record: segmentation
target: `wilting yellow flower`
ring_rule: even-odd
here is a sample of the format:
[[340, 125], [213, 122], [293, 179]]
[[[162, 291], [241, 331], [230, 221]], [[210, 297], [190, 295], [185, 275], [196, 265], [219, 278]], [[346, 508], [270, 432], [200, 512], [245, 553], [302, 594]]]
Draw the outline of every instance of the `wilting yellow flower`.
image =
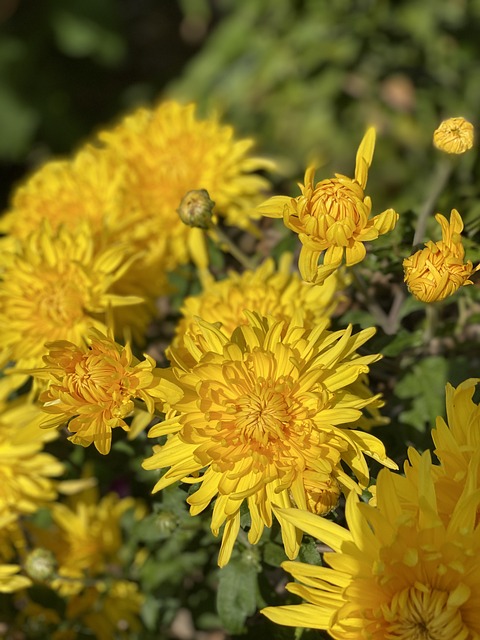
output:
[[464, 262], [465, 251], [462, 244], [461, 233], [463, 229], [463, 221], [459, 213], [455, 209], [451, 211], [450, 221], [440, 214], [435, 215], [436, 221], [440, 224], [442, 232], [442, 240], [435, 243], [431, 241], [425, 242], [425, 247], [403, 261], [404, 273], [404, 278], [409, 290], [418, 300], [428, 303], [443, 300], [457, 291], [461, 286], [473, 284], [470, 278], [473, 273], [479, 269], [480, 265], [474, 268], [471, 261]]
[[471, 640], [480, 636], [480, 620], [478, 604], [480, 600], [480, 527], [475, 521], [475, 513], [480, 500], [480, 492], [465, 492], [457, 503], [446, 525], [438, 514], [436, 489], [431, 474], [431, 462], [427, 451], [423, 456], [416, 496], [417, 511], [404, 510], [395, 491], [392, 471], [381, 470], [377, 484], [377, 507], [361, 503], [353, 493], [347, 499], [346, 517], [349, 531], [332, 522], [298, 510], [281, 510], [282, 517], [333, 548], [333, 552], [324, 554], [324, 558], [329, 567], [312, 566], [296, 562], [287, 562], [282, 565], [298, 582], [287, 585], [288, 590], [306, 600], [306, 604], [266, 608], [262, 612], [275, 622], [287, 625], [327, 630], [331, 637], [341, 640], [381, 640], [398, 638], [404, 640]]
[[175, 344], [182, 342], [186, 333], [201, 334], [201, 328], [194, 318], [199, 317], [208, 322], [219, 322], [224, 333], [230, 335], [239, 324], [248, 324], [248, 319], [243, 313], [245, 309], [264, 315], [270, 315], [280, 320], [290, 320], [298, 313], [298, 309], [302, 309], [304, 325], [312, 328], [319, 322], [330, 318], [336, 306], [342, 299], [340, 290], [345, 284], [345, 278], [338, 272], [328, 279], [323, 287], [317, 287], [301, 280], [296, 272], [291, 272], [292, 254], [283, 254], [277, 270], [272, 259], [268, 259], [259, 267], [253, 271], [246, 270], [241, 274], [230, 272], [227, 278], [221, 281], [208, 283], [202, 293], [185, 299], [181, 308], [183, 317], [177, 325]]
[[167, 267], [172, 269], [188, 260], [191, 253], [200, 262], [205, 261], [203, 230], [186, 226], [180, 219], [177, 210], [183, 197], [190, 190], [205, 189], [216, 204], [215, 212], [225, 217], [227, 223], [245, 228], [249, 227], [249, 217], [255, 214], [254, 209], [261, 199], [260, 193], [270, 185], [267, 180], [251, 172], [273, 166], [267, 160], [247, 155], [253, 144], [253, 140], [235, 140], [232, 127], [220, 125], [216, 118], [200, 120], [195, 117], [195, 105], [182, 105], [173, 101], [165, 101], [153, 109], [141, 108], [127, 116], [112, 131], [103, 131], [99, 137], [126, 168], [126, 189], [133, 206], [138, 212], [135, 236], [137, 244], [142, 243], [148, 255], [159, 242], [166, 241]]
[[461, 154], [473, 147], [474, 139], [474, 128], [472, 124], [463, 117], [454, 117], [443, 121], [433, 134], [433, 140], [434, 146], [440, 150], [450, 154]]
[[[246, 499], [251, 517], [248, 539], [253, 545], [258, 542], [265, 526], [272, 527], [272, 504], [305, 508], [313, 504], [318, 512], [327, 513], [340, 484], [343, 491], [358, 491], [368, 484], [369, 471], [364, 456], [368, 455], [387, 465], [397, 466], [386, 457], [384, 445], [375, 437], [354, 429], [365, 407], [382, 405], [379, 396], [359, 398], [353, 390], [355, 382], [380, 355], [360, 356], [355, 351], [374, 334], [375, 329], [366, 329], [353, 336], [351, 328], [335, 332], [326, 331], [327, 320], [313, 328], [302, 327], [295, 319], [290, 323], [247, 312], [248, 324], [237, 327], [231, 336], [212, 324], [199, 320], [200, 331], [196, 337], [186, 336], [184, 346], [170, 349], [171, 369], [163, 374], [183, 392], [182, 398], [164, 397], [170, 409], [166, 420], [150, 429], [150, 437], [170, 435], [166, 443], [155, 448], [155, 454], [142, 464], [147, 469], [170, 468], [155, 485], [155, 492], [179, 480], [201, 485], [187, 500], [192, 515], [198, 515], [215, 497], [211, 527], [215, 536], [225, 524], [219, 560], [220, 567], [228, 562], [240, 527], [240, 508]], [[297, 555], [301, 539], [298, 529], [280, 518], [286, 554], [292, 558]], [[358, 484], [342, 469], [342, 461], [354, 471]], [[312, 487], [331, 495], [329, 499], [312, 494]]]
[[76, 444], [87, 446], [93, 443], [100, 453], [106, 454], [111, 450], [112, 428], [119, 427], [126, 431], [130, 429], [124, 418], [133, 415], [134, 399], [142, 399], [151, 415], [155, 410], [154, 395], [158, 395], [160, 382], [154, 360], [149, 356], [142, 362], [133, 356], [130, 346], [124, 347], [92, 328], [89, 334], [89, 345], [81, 347], [66, 341], [47, 343], [48, 353], [44, 357], [45, 367], [31, 371], [35, 376], [48, 381], [48, 388], [38, 396], [43, 408], [50, 416], [41, 421], [40, 426], [46, 428], [67, 424], [71, 435], [68, 439]]
[[125, 272], [131, 263], [123, 245], [114, 245], [96, 253], [90, 227], [85, 223], [72, 233], [61, 227], [56, 233], [46, 224], [17, 245], [16, 250], [3, 253], [2, 258], [3, 270], [0, 285], [0, 342], [1, 364], [14, 360], [19, 367], [31, 367], [41, 363], [46, 350], [45, 342], [64, 339], [80, 344], [91, 326], [104, 329], [105, 314], [108, 308], [141, 302], [141, 298], [130, 296], [122, 296], [111, 293], [111, 287]]
[[44, 443], [55, 438], [57, 434], [45, 432], [37, 426], [40, 410], [23, 398], [19, 398], [12, 403], [3, 403], [0, 415], [0, 516], [34, 513], [39, 508], [57, 497], [55, 477], [61, 475], [64, 470], [63, 465], [52, 455], [43, 451]]
[[[299, 235], [302, 246], [299, 258], [299, 269], [302, 276], [306, 281], [320, 284], [340, 266], [344, 257], [349, 267], [364, 259], [366, 252], [364, 242], [371, 241], [392, 230], [397, 222], [398, 215], [392, 208], [370, 219], [372, 202], [364, 192], [375, 146], [375, 130], [369, 127], [357, 151], [355, 175], [352, 179], [337, 173], [333, 179], [326, 179], [314, 184], [315, 167], [310, 165], [305, 174], [304, 185], [299, 185], [303, 195], [293, 198], [282, 196], [275, 196], [258, 207], [258, 211], [268, 217], [283, 218], [285, 225]], [[323, 263], [319, 266], [319, 260], [323, 255]]]

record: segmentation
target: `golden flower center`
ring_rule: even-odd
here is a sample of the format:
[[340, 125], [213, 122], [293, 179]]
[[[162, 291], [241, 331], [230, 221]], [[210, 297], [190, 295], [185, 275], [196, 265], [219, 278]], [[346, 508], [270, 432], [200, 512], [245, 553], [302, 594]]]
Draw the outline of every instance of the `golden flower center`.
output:
[[338, 222], [347, 220], [353, 218], [353, 222], [358, 222], [358, 217], [357, 206], [359, 199], [363, 199], [363, 192], [359, 186], [352, 182], [351, 185], [343, 183], [338, 179], [325, 179], [316, 185], [312, 200], [313, 207], [318, 201], [322, 202], [329, 216], [333, 217]]
[[393, 640], [450, 640], [470, 637], [464, 625], [460, 610], [448, 602], [450, 593], [419, 585], [402, 591], [395, 595], [388, 610], [384, 612], [385, 619], [389, 622], [386, 633], [384, 637]]
[[85, 300], [80, 282], [78, 282], [78, 277], [62, 281], [57, 272], [44, 275], [45, 280], [43, 288], [31, 293], [37, 303], [38, 321], [45, 323], [50, 327], [48, 335], [44, 334], [50, 340], [56, 339], [57, 333], [64, 335], [65, 327], [71, 327], [78, 323], [84, 316], [84, 310]]
[[308, 412], [298, 404], [290, 394], [290, 390], [283, 384], [270, 381], [258, 381], [253, 390], [236, 400], [233, 408], [235, 415], [235, 424], [238, 433], [242, 434], [242, 440], [247, 440], [251, 443], [255, 442], [262, 446], [266, 446], [274, 441], [284, 441], [289, 435], [291, 429], [296, 421], [301, 417], [306, 418]]

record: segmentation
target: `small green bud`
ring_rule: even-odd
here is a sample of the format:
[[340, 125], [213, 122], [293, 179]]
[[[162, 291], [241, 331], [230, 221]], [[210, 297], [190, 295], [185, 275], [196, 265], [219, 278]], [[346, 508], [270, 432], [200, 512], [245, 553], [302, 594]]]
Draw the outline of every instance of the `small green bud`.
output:
[[156, 519], [155, 524], [159, 531], [163, 535], [168, 535], [174, 532], [178, 525], [178, 520], [176, 516], [172, 513], [167, 511], [163, 511], [158, 514]]
[[26, 559], [24, 566], [27, 574], [34, 580], [42, 582], [51, 579], [55, 575], [57, 567], [57, 560], [52, 552], [43, 548], [38, 548], [30, 552]]
[[204, 189], [188, 191], [181, 201], [177, 211], [182, 222], [189, 226], [204, 229], [208, 229], [211, 225], [211, 223], [215, 202], [211, 200], [208, 191]]

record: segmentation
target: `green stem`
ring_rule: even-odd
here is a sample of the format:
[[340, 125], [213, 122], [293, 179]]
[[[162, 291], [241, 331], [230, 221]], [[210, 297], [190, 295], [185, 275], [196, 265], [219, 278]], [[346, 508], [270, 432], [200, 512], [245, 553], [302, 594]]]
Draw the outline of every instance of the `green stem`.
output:
[[424, 238], [428, 220], [434, 210], [435, 205], [450, 176], [454, 166], [453, 162], [448, 158], [442, 158], [438, 165], [429, 191], [420, 211], [418, 218], [413, 241], [413, 246], [422, 243]]
[[244, 267], [249, 270], [253, 270], [257, 267], [256, 262], [243, 253], [222, 230], [216, 225], [212, 230], [220, 242], [226, 245], [228, 250], [235, 259]]
[[426, 307], [424, 339], [424, 343], [427, 344], [434, 338], [438, 324], [438, 320], [439, 316], [438, 311], [438, 306], [434, 303], [429, 303]]

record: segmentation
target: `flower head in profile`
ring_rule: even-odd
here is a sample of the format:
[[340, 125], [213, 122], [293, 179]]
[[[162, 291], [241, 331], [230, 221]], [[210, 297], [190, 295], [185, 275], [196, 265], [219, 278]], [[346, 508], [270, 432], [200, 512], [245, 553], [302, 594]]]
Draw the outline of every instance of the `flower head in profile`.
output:
[[[364, 243], [373, 240], [393, 229], [399, 216], [392, 208], [371, 218], [372, 201], [364, 192], [367, 182], [368, 171], [372, 161], [375, 143], [375, 130], [369, 127], [357, 151], [355, 174], [353, 179], [336, 173], [334, 178], [314, 183], [315, 166], [310, 166], [305, 173], [304, 185], [300, 185], [302, 195], [295, 198], [275, 196], [258, 207], [259, 212], [268, 217], [283, 218], [285, 226], [297, 233], [302, 244], [299, 260], [299, 270], [305, 281], [320, 284], [340, 266], [344, 257], [347, 266], [351, 266], [363, 260], [366, 254]], [[323, 257], [323, 263], [319, 266], [319, 259]]]
[[[230, 336], [213, 324], [199, 320], [200, 333], [194, 337], [186, 335], [184, 346], [170, 348], [171, 369], [163, 374], [183, 392], [180, 398], [164, 398], [169, 408], [166, 420], [150, 429], [150, 437], [170, 435], [164, 445], [156, 447], [154, 455], [142, 464], [147, 469], [169, 468], [153, 489], [157, 491], [179, 480], [200, 485], [188, 498], [192, 516], [202, 512], [215, 499], [211, 527], [215, 536], [224, 525], [219, 561], [220, 567], [228, 562], [239, 530], [241, 505], [245, 500], [252, 519], [248, 539], [253, 545], [258, 542], [265, 526], [272, 527], [272, 505], [295, 506], [325, 514], [335, 505], [340, 491], [358, 491], [368, 483], [369, 472], [364, 455], [373, 457], [385, 465], [397, 466], [386, 457], [384, 446], [378, 439], [355, 429], [365, 407], [382, 405], [379, 396], [360, 398], [352, 391], [355, 383], [379, 355], [360, 356], [356, 351], [374, 334], [374, 329], [352, 334], [351, 328], [335, 332], [326, 331], [327, 320], [313, 328], [307, 328], [294, 321], [288, 322], [247, 312], [248, 323], [238, 326]], [[299, 529], [279, 517], [286, 554], [293, 559], [298, 553], [301, 537]], [[357, 483], [343, 469], [342, 462], [351, 468], [357, 479]]]
[[474, 128], [472, 124], [463, 117], [454, 117], [443, 121], [435, 131], [433, 135], [433, 143], [436, 148], [449, 154], [462, 154], [473, 147], [474, 139]]
[[196, 117], [194, 104], [182, 105], [174, 101], [164, 101], [153, 109], [141, 108], [128, 115], [115, 127], [100, 134], [101, 141], [126, 166], [126, 189], [133, 208], [139, 213], [135, 233], [137, 243], [142, 242], [148, 254], [159, 241], [167, 239], [166, 250], [168, 255], [167, 268], [172, 269], [188, 260], [191, 253], [194, 257], [203, 254], [203, 230], [185, 225], [176, 212], [186, 193], [193, 190], [206, 190], [216, 204], [215, 213], [224, 217], [228, 224], [246, 228], [263, 191], [268, 187], [268, 181], [252, 172], [271, 167], [272, 163], [264, 159], [251, 156], [249, 152], [253, 145], [253, 140], [235, 140], [233, 128], [220, 124], [216, 118], [200, 119]]
[[158, 393], [158, 380], [155, 361], [149, 356], [142, 362], [133, 356], [130, 346], [123, 347], [96, 329], [90, 329], [89, 344], [82, 347], [67, 341], [47, 343], [48, 353], [44, 357], [45, 367], [32, 371], [36, 377], [47, 380], [48, 386], [39, 397], [43, 410], [51, 415], [40, 423], [40, 427], [57, 427], [65, 423], [72, 434], [68, 439], [85, 447], [93, 443], [100, 453], [107, 454], [111, 449], [112, 429], [119, 426], [126, 431], [130, 429], [124, 418], [133, 415], [135, 398], [142, 400], [152, 415], [155, 409], [154, 394]]
[[0, 285], [0, 349], [2, 365], [12, 360], [21, 368], [39, 365], [46, 351], [45, 342], [67, 339], [79, 345], [91, 327], [105, 328], [104, 320], [108, 309], [141, 302], [141, 298], [111, 293], [111, 287], [128, 269], [131, 263], [125, 246], [117, 243], [106, 249], [96, 251], [90, 227], [86, 222], [71, 232], [64, 228], [53, 231], [49, 224], [45, 223], [25, 240], [17, 244], [14, 250], [4, 253], [2, 257], [3, 269]]
[[56, 477], [62, 474], [64, 470], [63, 464], [52, 455], [44, 451], [45, 443], [55, 438], [57, 434], [45, 432], [37, 426], [40, 409], [21, 397], [14, 401], [2, 403], [0, 418], [0, 518], [9, 515], [15, 516], [33, 513], [43, 506], [57, 497]]
[[283, 518], [330, 546], [333, 551], [323, 555], [327, 566], [313, 566], [296, 562], [287, 562], [282, 565], [298, 582], [287, 585], [288, 590], [302, 597], [307, 602], [299, 605], [265, 608], [262, 613], [279, 624], [328, 630], [331, 637], [340, 640], [381, 640], [398, 638], [404, 640], [469, 640], [480, 636], [478, 605], [480, 598], [480, 529], [475, 517], [480, 495], [467, 486], [445, 525], [437, 510], [438, 491], [433, 482], [430, 457], [427, 451], [423, 456], [416, 493], [417, 510], [404, 510], [395, 490], [394, 474], [388, 470], [381, 470], [377, 484], [377, 506], [362, 504], [353, 493], [347, 499], [346, 517], [349, 530], [309, 513], [291, 509], [282, 511]]
[[425, 247], [403, 261], [404, 273], [404, 278], [409, 290], [415, 298], [423, 302], [430, 303], [442, 300], [454, 294], [461, 286], [473, 284], [470, 278], [474, 272], [479, 269], [480, 265], [474, 268], [471, 261], [464, 262], [465, 253], [460, 233], [463, 229], [463, 221], [459, 213], [455, 209], [451, 211], [450, 221], [440, 214], [435, 215], [436, 221], [440, 224], [442, 232], [442, 240], [435, 243], [431, 241], [425, 242]]
[[304, 325], [313, 328], [317, 323], [330, 318], [335, 308], [342, 299], [341, 290], [346, 283], [342, 274], [338, 272], [328, 279], [323, 287], [316, 287], [301, 280], [296, 272], [291, 272], [292, 254], [284, 253], [281, 258], [277, 269], [272, 259], [268, 259], [259, 267], [253, 271], [247, 270], [242, 273], [232, 272], [222, 281], [210, 282], [199, 295], [189, 297], [184, 300], [181, 310], [183, 317], [177, 325], [175, 344], [181, 343], [187, 333], [199, 334], [202, 330], [196, 320], [197, 316], [210, 323], [220, 322], [223, 332], [230, 335], [239, 324], [248, 324], [248, 317], [243, 313], [245, 309], [256, 312], [263, 316], [270, 315], [280, 320], [290, 320], [302, 309]]

